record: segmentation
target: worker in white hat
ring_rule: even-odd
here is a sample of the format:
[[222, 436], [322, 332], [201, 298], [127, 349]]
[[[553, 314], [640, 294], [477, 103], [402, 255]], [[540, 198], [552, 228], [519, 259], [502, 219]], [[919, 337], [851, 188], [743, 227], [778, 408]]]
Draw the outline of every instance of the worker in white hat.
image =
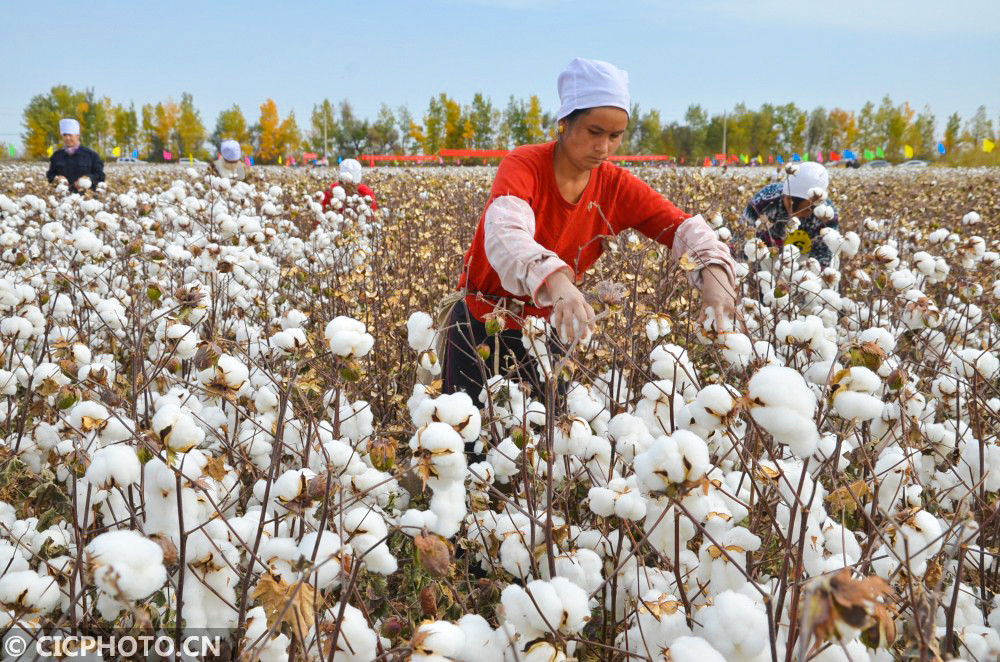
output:
[[224, 140], [220, 146], [220, 155], [211, 165], [218, 176], [228, 178], [232, 180], [244, 180], [250, 172], [251, 168], [248, 162], [242, 159], [241, 146], [236, 140]]
[[839, 218], [835, 208], [828, 198], [829, 184], [829, 175], [822, 163], [810, 162], [788, 164], [785, 169], [786, 175], [785, 179], [766, 186], [752, 197], [743, 214], [743, 222], [756, 229], [756, 236], [767, 245], [780, 247], [787, 243], [796, 245], [803, 257], [816, 259], [821, 267], [829, 267], [832, 256], [829, 248], [819, 235], [824, 228], [838, 229]]
[[[606, 62], [577, 58], [557, 77], [561, 106], [557, 115], [557, 140], [515, 148], [500, 164], [458, 283], [459, 299], [454, 305], [448, 321], [440, 320], [449, 327], [443, 367], [446, 392], [463, 390], [476, 400], [494, 365], [505, 366], [505, 357], [491, 357], [484, 366], [477, 359], [476, 348], [488, 338], [486, 323], [502, 318], [499, 349], [523, 367], [526, 352], [519, 327], [530, 316], [549, 320], [563, 343], [569, 345], [594, 327], [595, 313], [577, 284], [603, 251], [601, 237], [633, 229], [671, 248], [675, 259], [685, 255], [694, 266], [687, 273], [692, 284], [701, 290], [702, 320], [712, 311], [715, 325], [723, 325], [734, 313], [735, 264], [726, 245], [720, 242], [702, 217], [684, 212], [631, 173], [607, 160], [622, 143], [631, 110], [628, 73]], [[531, 366], [518, 372], [522, 379], [538, 381], [537, 372]]]
[[99, 155], [94, 151], [80, 144], [80, 124], [76, 119], [64, 118], [59, 121], [59, 130], [62, 136], [64, 147], [54, 152], [50, 158], [50, 165], [46, 176], [50, 183], [59, 178], [78, 190], [94, 187], [105, 180], [104, 165]]

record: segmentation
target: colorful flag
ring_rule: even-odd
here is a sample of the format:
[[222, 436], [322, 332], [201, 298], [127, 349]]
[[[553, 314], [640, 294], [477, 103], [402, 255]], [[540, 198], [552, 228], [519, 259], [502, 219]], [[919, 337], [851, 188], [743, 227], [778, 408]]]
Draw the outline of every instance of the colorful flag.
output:
[[802, 161], [802, 156], [798, 153], [793, 153], [792, 158], [793, 161]]
[[995, 146], [994, 142], [988, 139], [984, 139], [982, 148], [984, 152], [988, 153], [992, 152]]
[[908, 145], [904, 145], [904, 158], [908, 159], [912, 159], [914, 155], [914, 150], [912, 146]]
[[11, 157], [17, 156], [16, 155], [16, 149], [14, 145], [10, 145], [9, 148], [9, 153]]
[[866, 160], [870, 160], [874, 159], [874, 153], [869, 149], [865, 149], [864, 152], [864, 159]]
[[120, 147], [114, 147], [112, 151], [112, 156], [115, 157], [120, 157], [121, 155], [121, 151]]
[[284, 157], [280, 156], [278, 158], [278, 164], [281, 165], [283, 164], [283, 158]]
[[172, 153], [166, 150], [163, 150], [163, 159], [169, 161], [170, 159], [171, 161], [173, 156]]
[[133, 158], [139, 159], [139, 153], [138, 149], [134, 149], [132, 153]]
[[703, 167], [708, 167], [713, 166], [712, 161], [709, 157], [705, 157], [704, 164], [703, 162]]
[[939, 142], [937, 146], [938, 152], [942, 155], [946, 154], [946, 149], [943, 143]]
[[884, 152], [882, 147], [877, 147], [876, 150], [876, 154], [877, 158], [881, 159], [884, 158]]
[[50, 145], [47, 149], [47, 156], [50, 157], [53, 155], [54, 151], [53, 147], [51, 146]]
[[761, 155], [758, 154], [757, 157], [757, 162], [758, 164], [762, 164], [763, 162]]
[[777, 157], [777, 162], [780, 164], [784, 164], [785, 162], [783, 155], [780, 155], [780, 153]]
[[838, 152], [830, 150], [829, 155], [829, 160], [834, 161], [836, 161], [841, 160], [841, 156]]
[[849, 149], [844, 151], [844, 158], [847, 159], [852, 160], [856, 160], [856, 157], [852, 150], [849, 150]]
[[770, 154], [769, 157], [769, 163], [773, 164], [775, 160], [775, 158], [773, 154]]
[[748, 163], [748, 156], [745, 154], [741, 154], [740, 156], [740, 160], [745, 164]]
[[821, 149], [816, 152], [816, 159], [819, 163], [823, 163], [824, 161]]

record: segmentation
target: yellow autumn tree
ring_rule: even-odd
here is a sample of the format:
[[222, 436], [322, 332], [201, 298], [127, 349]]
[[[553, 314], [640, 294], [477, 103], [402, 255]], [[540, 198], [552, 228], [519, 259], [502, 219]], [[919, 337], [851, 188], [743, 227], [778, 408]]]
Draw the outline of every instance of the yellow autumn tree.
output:
[[279, 131], [279, 142], [282, 154], [290, 155], [298, 151], [301, 144], [301, 136], [295, 117], [293, 110], [286, 119], [280, 124]]
[[445, 126], [444, 148], [461, 149], [465, 147], [464, 132], [465, 134], [465, 124], [461, 106], [453, 99], [442, 93], [439, 100], [443, 110]]
[[529, 102], [528, 110], [525, 116], [525, 122], [527, 126], [529, 141], [531, 143], [539, 143], [545, 141], [545, 134], [543, 124], [543, 114], [541, 102], [537, 95], [532, 95]]
[[281, 124], [276, 103], [271, 99], [267, 99], [260, 107], [261, 113], [259, 123], [260, 128], [258, 156], [261, 162], [270, 163], [275, 162], [281, 154]]

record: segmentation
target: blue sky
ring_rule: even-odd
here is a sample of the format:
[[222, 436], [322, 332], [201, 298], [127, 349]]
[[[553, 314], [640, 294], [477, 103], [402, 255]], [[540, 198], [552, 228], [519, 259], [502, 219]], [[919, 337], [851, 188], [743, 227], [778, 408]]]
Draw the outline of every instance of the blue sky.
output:
[[632, 97], [644, 109], [659, 108], [665, 120], [680, 119], [689, 104], [698, 102], [717, 113], [742, 101], [753, 108], [765, 102], [858, 109], [867, 99], [878, 101], [886, 93], [917, 108], [930, 104], [942, 130], [945, 116], [957, 110], [966, 119], [983, 103], [995, 125], [1000, 115], [1000, 0], [840, 0], [821, 3], [808, 0], [426, 0], [367, 0], [363, 2], [244, 1], [32, 2], [0, 0], [0, 142], [19, 140], [22, 110], [31, 97], [59, 83], [94, 88], [99, 95], [140, 105], [190, 92], [210, 131], [220, 110], [238, 102], [250, 122], [256, 120], [263, 100], [274, 97], [282, 117], [292, 108], [305, 128], [314, 102], [349, 98], [359, 114], [373, 118], [382, 102], [407, 105], [419, 119], [430, 96], [444, 91], [464, 105], [479, 90], [503, 107], [508, 96], [539, 95], [546, 109], [557, 109], [556, 76], [575, 55], [607, 60], [630, 72]]

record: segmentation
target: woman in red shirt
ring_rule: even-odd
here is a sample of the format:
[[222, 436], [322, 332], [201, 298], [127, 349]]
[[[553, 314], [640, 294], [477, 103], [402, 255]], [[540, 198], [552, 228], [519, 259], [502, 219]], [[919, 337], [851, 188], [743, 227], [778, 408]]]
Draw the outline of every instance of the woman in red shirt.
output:
[[475, 351], [489, 336], [485, 322], [497, 308], [513, 312], [504, 317], [506, 331], [499, 333], [499, 363], [502, 373], [509, 355], [520, 368], [519, 378], [537, 382], [521, 340], [520, 322], [530, 315], [548, 319], [564, 343], [573, 342], [594, 326], [594, 311], [576, 285], [602, 252], [600, 237], [633, 229], [671, 248], [675, 259], [685, 254], [701, 268], [687, 272], [692, 284], [701, 289], [701, 322], [711, 307], [718, 322], [732, 317], [735, 304], [735, 265], [727, 248], [700, 216], [686, 214], [632, 174], [606, 160], [621, 144], [629, 118], [628, 74], [607, 63], [576, 58], [559, 77], [558, 140], [549, 143], [519, 147], [502, 160], [471, 246], [467, 251], [458, 289], [465, 294], [450, 314], [443, 369], [446, 392], [465, 391], [476, 401], [498, 356], [482, 362]]

